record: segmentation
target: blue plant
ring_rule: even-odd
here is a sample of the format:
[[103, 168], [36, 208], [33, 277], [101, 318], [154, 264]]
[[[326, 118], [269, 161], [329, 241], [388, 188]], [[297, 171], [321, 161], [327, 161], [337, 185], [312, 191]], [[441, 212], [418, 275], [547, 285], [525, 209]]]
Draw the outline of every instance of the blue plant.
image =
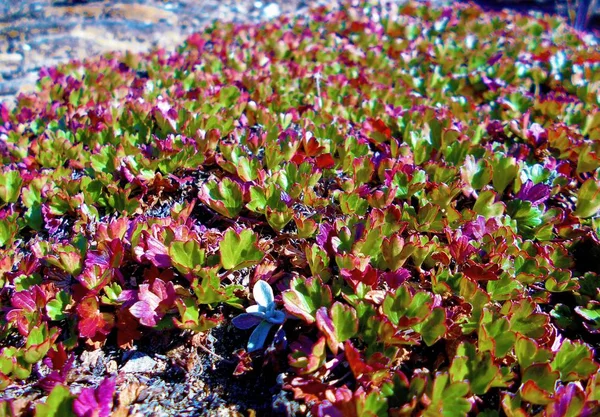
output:
[[286, 316], [284, 312], [276, 309], [272, 288], [267, 282], [260, 280], [254, 285], [253, 291], [254, 299], [258, 304], [250, 306], [246, 309], [246, 313], [243, 313], [233, 319], [233, 323], [235, 327], [245, 330], [257, 326], [250, 336], [247, 347], [247, 352], [252, 352], [263, 348], [266, 339], [272, 326], [282, 324], [285, 320]]

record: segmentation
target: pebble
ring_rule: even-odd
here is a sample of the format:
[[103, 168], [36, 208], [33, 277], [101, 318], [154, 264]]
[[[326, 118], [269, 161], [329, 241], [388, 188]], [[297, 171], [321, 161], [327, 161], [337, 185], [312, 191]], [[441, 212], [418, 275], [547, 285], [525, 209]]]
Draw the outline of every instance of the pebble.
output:
[[262, 15], [263, 19], [272, 19], [277, 17], [281, 14], [281, 10], [279, 5], [275, 3], [271, 3], [267, 5], [266, 5], [262, 11]]
[[134, 352], [126, 363], [121, 369], [121, 372], [128, 373], [143, 373], [152, 372], [158, 367], [158, 362], [145, 353], [139, 352]]
[[14, 63], [19, 62], [23, 60], [23, 56], [21, 54], [17, 53], [0, 53], [0, 62], [10, 63]]

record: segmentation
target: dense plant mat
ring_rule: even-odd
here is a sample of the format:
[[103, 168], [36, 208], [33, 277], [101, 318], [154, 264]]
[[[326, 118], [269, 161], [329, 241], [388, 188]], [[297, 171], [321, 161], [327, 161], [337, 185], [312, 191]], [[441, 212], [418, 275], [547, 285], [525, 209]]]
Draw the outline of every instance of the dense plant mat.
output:
[[237, 359], [229, 378], [251, 377], [297, 402], [295, 410], [316, 416], [501, 415], [581, 416], [599, 412], [600, 380], [597, 346], [600, 336], [600, 177], [600, 52], [556, 18], [484, 13], [472, 4], [440, 9], [412, 2], [390, 11], [363, 3], [354, 7], [316, 9], [308, 16], [255, 25], [214, 24], [208, 31], [191, 36], [175, 53], [117, 54], [42, 70], [37, 94], [21, 95], [13, 111], [1, 106], [0, 241], [1, 331], [0, 386], [5, 392], [29, 383], [42, 393], [34, 405], [7, 399], [0, 407], [4, 416], [19, 411], [39, 416], [90, 416], [127, 415], [133, 394], [122, 391], [122, 371], [115, 369], [98, 385], [72, 387], [79, 370], [73, 364], [84, 351], [137, 348], [163, 333], [209, 351], [207, 339], [218, 329], [224, 342], [244, 340], [225, 353]]

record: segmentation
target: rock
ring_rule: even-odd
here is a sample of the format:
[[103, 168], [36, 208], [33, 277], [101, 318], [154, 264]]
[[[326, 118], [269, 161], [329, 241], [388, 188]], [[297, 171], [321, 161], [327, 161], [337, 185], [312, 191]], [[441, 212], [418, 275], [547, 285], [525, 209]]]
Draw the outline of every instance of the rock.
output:
[[18, 63], [22, 61], [23, 60], [23, 56], [21, 54], [17, 53], [0, 53], [0, 65], [5, 64], [14, 63]]
[[155, 360], [147, 354], [138, 351], [134, 351], [130, 356], [129, 354], [129, 359], [121, 369], [121, 372], [128, 373], [142, 373], [155, 372], [158, 368], [159, 362]]
[[262, 11], [262, 18], [266, 20], [273, 19], [277, 17], [281, 14], [281, 10], [280, 6], [276, 3], [270, 3], [264, 7]]

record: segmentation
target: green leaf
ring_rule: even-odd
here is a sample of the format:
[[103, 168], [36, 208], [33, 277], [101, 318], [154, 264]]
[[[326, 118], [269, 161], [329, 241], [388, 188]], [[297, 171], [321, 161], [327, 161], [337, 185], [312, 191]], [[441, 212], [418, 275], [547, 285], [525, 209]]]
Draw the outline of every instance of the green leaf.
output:
[[504, 203], [500, 202], [495, 202], [497, 195], [494, 191], [487, 190], [480, 193], [474, 206], [473, 209], [476, 213], [480, 214], [487, 219], [493, 217], [497, 217], [502, 215], [505, 209]]
[[447, 330], [445, 309], [441, 307], [436, 307], [431, 312], [427, 318], [423, 322], [413, 326], [414, 330], [421, 334], [423, 340], [428, 347], [432, 345], [444, 336]]
[[208, 318], [203, 315], [201, 317], [196, 300], [191, 297], [187, 297], [182, 300], [178, 300], [175, 302], [182, 320], [173, 317], [173, 322], [177, 328], [191, 330], [195, 332], [204, 332], [219, 325], [222, 320], [219, 316], [212, 318]]
[[516, 339], [516, 334], [510, 330], [510, 324], [507, 318], [494, 315], [494, 313], [486, 308], [484, 308], [480, 323], [478, 334], [478, 346], [481, 351], [490, 351], [497, 358], [503, 358], [511, 351]]
[[563, 292], [572, 291], [578, 289], [579, 285], [576, 279], [573, 279], [571, 271], [567, 270], [559, 270], [557, 269], [552, 272], [548, 278], [545, 283], [545, 287], [548, 291], [553, 292]]
[[290, 282], [290, 290], [283, 291], [283, 299], [286, 310], [291, 314], [304, 320], [309, 324], [314, 323], [316, 319], [315, 314], [318, 309], [322, 307], [330, 307], [332, 300], [332, 296], [330, 286], [323, 285], [323, 281], [317, 277], [310, 279], [301, 279], [297, 277]]
[[532, 205], [531, 201], [526, 201], [515, 199], [508, 202], [507, 207], [507, 214], [509, 214], [511, 218], [517, 221], [517, 227], [522, 234], [530, 234], [533, 228], [539, 226], [542, 222], [542, 218], [543, 212], [538, 207]]
[[46, 310], [49, 318], [56, 321], [65, 319], [69, 316], [65, 312], [66, 308], [71, 302], [71, 296], [66, 292], [61, 290], [56, 294], [56, 298], [48, 302], [46, 306]]
[[18, 232], [19, 228], [17, 222], [9, 218], [5, 218], [0, 220], [0, 247], [7, 246], [13, 242], [14, 238]]
[[522, 398], [533, 404], [545, 405], [552, 402], [552, 395], [555, 389], [555, 384], [559, 377], [559, 373], [552, 370], [549, 364], [533, 364], [523, 371], [522, 383], [520, 390]]
[[517, 302], [509, 302], [504, 305], [501, 311], [502, 313], [507, 315], [513, 313], [510, 318], [511, 330], [528, 337], [539, 338], [545, 334], [549, 318], [546, 314], [540, 313], [534, 313], [536, 304], [529, 300], [525, 299]]
[[560, 371], [560, 377], [563, 382], [574, 381], [587, 378], [598, 370], [598, 365], [594, 362], [593, 353], [587, 345], [579, 342], [572, 342], [568, 339], [564, 339], [559, 350], [551, 364], [552, 370]]
[[477, 395], [483, 395], [493, 386], [500, 386], [496, 383], [502, 380], [502, 375], [499, 367], [495, 365], [489, 352], [477, 352], [475, 345], [464, 341], [458, 348], [455, 356], [449, 371], [451, 377], [453, 381], [461, 381], [468, 380], [473, 393]]
[[500, 156], [493, 159], [492, 163], [493, 171], [493, 178], [492, 180], [495, 191], [502, 194], [506, 188], [516, 177], [518, 173], [518, 166], [515, 157], [506, 157]]
[[241, 94], [239, 90], [236, 86], [231, 85], [221, 89], [219, 92], [219, 101], [223, 107], [228, 108], [232, 107], [237, 101]]
[[429, 315], [432, 309], [432, 298], [430, 294], [426, 292], [417, 292], [412, 296], [406, 285], [402, 285], [396, 290], [395, 294], [388, 294], [384, 300], [382, 308], [383, 312], [390, 321], [395, 325], [402, 328], [406, 328], [414, 326], [415, 324], [423, 322]]
[[536, 342], [531, 339], [523, 337], [519, 337], [515, 344], [515, 353], [521, 369], [523, 370], [535, 363], [543, 363], [549, 361], [552, 357], [552, 353], [548, 350], [544, 348], [539, 348]]
[[200, 279], [194, 279], [192, 283], [192, 288], [198, 300], [198, 304], [212, 304], [224, 301], [226, 298], [225, 294], [221, 287], [221, 280], [218, 274], [218, 268], [206, 268], [200, 271], [199, 270]]
[[461, 170], [461, 175], [464, 181], [472, 188], [476, 190], [479, 190], [488, 184], [492, 178], [492, 168], [487, 160], [483, 159], [476, 160], [472, 155], [468, 155], [463, 163]]
[[182, 274], [186, 275], [202, 267], [205, 262], [205, 250], [201, 248], [199, 243], [193, 239], [186, 242], [178, 241], [172, 242], [169, 248], [169, 253], [173, 266]]
[[202, 202], [225, 217], [233, 218], [237, 216], [243, 207], [243, 196], [241, 187], [238, 183], [228, 178], [226, 178], [219, 182], [211, 182], [204, 185], [199, 195]]
[[575, 212], [573, 214], [578, 217], [585, 218], [594, 216], [600, 209], [600, 182], [594, 178], [588, 178], [581, 187], [578, 193], [576, 208]]
[[262, 167], [260, 162], [257, 158], [250, 159], [245, 156], [241, 156], [237, 162], [237, 172], [239, 177], [243, 180], [248, 182], [253, 181], [258, 177], [258, 170]]
[[10, 171], [0, 173], [0, 198], [3, 202], [8, 203], [13, 203], [17, 201], [19, 197], [21, 189], [22, 183], [22, 179], [21, 174], [17, 171]]
[[56, 385], [52, 390], [45, 403], [39, 403], [36, 405], [35, 414], [36, 417], [66, 417], [75, 416], [73, 409], [73, 402], [75, 398], [70, 392], [68, 388], [62, 385]]
[[229, 270], [236, 270], [252, 266], [261, 261], [264, 256], [264, 252], [259, 249], [257, 245], [257, 236], [249, 229], [244, 229], [238, 234], [235, 230], [230, 228], [227, 231], [219, 244], [219, 249], [222, 267]]
[[339, 346], [344, 342], [354, 336], [358, 331], [358, 321], [356, 309], [336, 301], [333, 305], [328, 313], [326, 307], [321, 307], [316, 314], [316, 320], [317, 326], [326, 336], [329, 347], [334, 354], [337, 354]]
[[448, 373], [438, 373], [435, 378], [431, 394], [429, 395], [431, 402], [426, 408], [423, 413], [423, 417], [439, 417], [440, 415], [444, 417], [459, 417], [466, 416], [471, 409], [471, 404], [466, 398], [469, 393], [469, 384], [463, 381], [451, 382]]
[[357, 402], [356, 410], [358, 416], [373, 417], [384, 417], [388, 416], [388, 408], [387, 399], [379, 392], [373, 391], [364, 398], [360, 398]]
[[344, 214], [348, 215], [355, 214], [360, 216], [364, 215], [367, 211], [368, 207], [368, 201], [360, 197], [357, 192], [352, 192], [350, 193], [340, 193], [338, 199], [339, 197], [340, 208]]
[[281, 231], [287, 224], [293, 218], [294, 212], [291, 208], [287, 207], [280, 210], [272, 210], [269, 206], [266, 209], [266, 218], [269, 225], [276, 231]]
[[412, 254], [416, 248], [414, 245], [406, 245], [404, 240], [399, 233], [395, 233], [388, 238], [384, 238], [381, 247], [381, 251], [387, 267], [393, 271], [396, 271], [403, 266], [406, 261]]

